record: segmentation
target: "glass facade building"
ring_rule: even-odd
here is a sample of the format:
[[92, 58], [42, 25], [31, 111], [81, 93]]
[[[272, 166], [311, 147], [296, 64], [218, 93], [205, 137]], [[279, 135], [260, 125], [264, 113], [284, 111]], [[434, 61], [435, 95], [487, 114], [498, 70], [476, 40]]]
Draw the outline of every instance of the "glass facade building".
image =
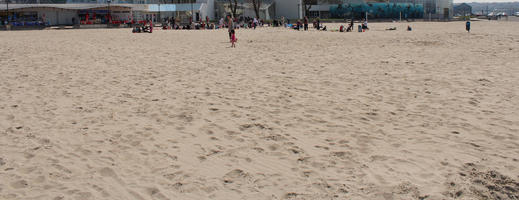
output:
[[355, 18], [364, 18], [367, 13], [368, 18], [382, 18], [397, 19], [422, 18], [441, 19], [443, 20], [452, 18], [453, 8], [453, 0], [368, 0], [315, 0], [310, 7], [306, 14], [310, 17], [333, 18], [348, 18], [353, 16]]

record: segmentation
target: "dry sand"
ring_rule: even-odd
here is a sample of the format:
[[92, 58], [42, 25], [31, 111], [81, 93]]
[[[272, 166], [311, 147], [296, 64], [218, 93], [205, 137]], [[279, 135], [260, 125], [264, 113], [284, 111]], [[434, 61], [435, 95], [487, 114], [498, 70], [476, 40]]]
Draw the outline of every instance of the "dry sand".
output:
[[[438, 23], [413, 23], [414, 32], [405, 31], [406, 23], [370, 23], [372, 30], [366, 33], [300, 32], [278, 28], [237, 31], [237, 49], [230, 49], [226, 31], [157, 31], [152, 34], [132, 34], [129, 29], [95, 30], [57, 30], [0, 32], [0, 199], [277, 199], [519, 199], [519, 22], [482, 22], [472, 22], [472, 34], [465, 33], [464, 22]], [[383, 31], [395, 25], [398, 31]], [[338, 24], [327, 24], [331, 28]]]

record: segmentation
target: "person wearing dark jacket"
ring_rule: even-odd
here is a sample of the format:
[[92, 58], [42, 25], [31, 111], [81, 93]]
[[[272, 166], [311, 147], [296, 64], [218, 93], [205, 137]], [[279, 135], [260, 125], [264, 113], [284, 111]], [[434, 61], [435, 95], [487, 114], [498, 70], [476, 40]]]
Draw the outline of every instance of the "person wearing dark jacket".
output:
[[307, 31], [308, 31], [308, 17], [305, 16], [304, 21], [304, 30]]

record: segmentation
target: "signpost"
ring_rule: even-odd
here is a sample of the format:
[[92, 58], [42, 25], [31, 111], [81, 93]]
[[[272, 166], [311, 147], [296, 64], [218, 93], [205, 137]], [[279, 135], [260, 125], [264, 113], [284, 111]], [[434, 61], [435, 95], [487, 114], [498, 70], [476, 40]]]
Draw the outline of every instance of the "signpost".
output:
[[6, 1], [7, 13], [7, 17], [9, 20], [9, 0], [4, 0]]
[[4, 0], [6, 1], [6, 5], [7, 9], [6, 8], [7, 14], [7, 18], [5, 22], [6, 22], [5, 27], [6, 25], [6, 30], [10, 30], [10, 21], [9, 17], [10, 17], [9, 13], [10, 15], [9, 10], [9, 1], [11, 0]]

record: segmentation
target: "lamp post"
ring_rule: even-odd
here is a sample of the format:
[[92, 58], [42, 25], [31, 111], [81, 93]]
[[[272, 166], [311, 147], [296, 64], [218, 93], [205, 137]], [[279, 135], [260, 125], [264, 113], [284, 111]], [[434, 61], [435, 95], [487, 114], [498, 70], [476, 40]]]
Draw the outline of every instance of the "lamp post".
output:
[[191, 21], [195, 20], [193, 18], [194, 15], [193, 10], [193, 2], [194, 0], [189, 1], [191, 2]]
[[9, 23], [9, 0], [4, 0], [6, 1], [7, 13], [7, 21], [6, 19], [8, 25]]
[[111, 10], [110, 3], [111, 5], [111, 0], [107, 0], [108, 6], [108, 22], [110, 25], [112, 20], [111, 19]]
[[162, 22], [160, 9], [161, 1], [159, 0], [158, 3], [158, 16], [159, 20], [158, 23], [161, 23]]
[[300, 8], [302, 7], [300, 6], [301, 4], [296, 5], [298, 6], [298, 16], [301, 20], [302, 19], [301, 10]]

